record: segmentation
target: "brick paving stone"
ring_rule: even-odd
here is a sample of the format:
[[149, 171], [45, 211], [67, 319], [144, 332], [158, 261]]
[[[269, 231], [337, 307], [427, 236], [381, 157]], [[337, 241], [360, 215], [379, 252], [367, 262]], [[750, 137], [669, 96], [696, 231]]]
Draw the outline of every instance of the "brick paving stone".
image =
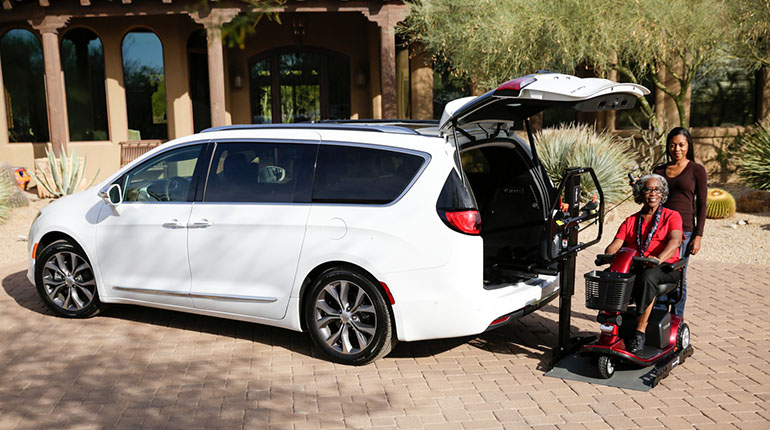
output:
[[[211, 428], [436, 428], [442, 430], [474, 428], [601, 429], [610, 428], [731, 429], [766, 430], [770, 428], [770, 322], [765, 316], [770, 305], [770, 285], [764, 268], [692, 260], [689, 273], [688, 323], [692, 329], [695, 354], [652, 391], [647, 393], [545, 377], [542, 370], [556, 337], [558, 309], [554, 304], [498, 330], [474, 338], [400, 343], [392, 355], [367, 366], [351, 367], [328, 362], [311, 344], [307, 335], [259, 325], [132, 306], [115, 306], [103, 315], [87, 320], [69, 320], [51, 316], [24, 277], [23, 267], [0, 268], [0, 369], [0, 429], [63, 428], [178, 428], [187, 430], [205, 425]], [[594, 314], [580, 303], [581, 285], [576, 285], [572, 333], [595, 334]], [[734, 300], [742, 311], [727, 327], [723, 322], [731, 316], [724, 306], [722, 286], [737, 282], [752, 286], [736, 292]], [[578, 259], [579, 271], [592, 269], [588, 255]], [[77, 343], [68, 342], [75, 335]]]

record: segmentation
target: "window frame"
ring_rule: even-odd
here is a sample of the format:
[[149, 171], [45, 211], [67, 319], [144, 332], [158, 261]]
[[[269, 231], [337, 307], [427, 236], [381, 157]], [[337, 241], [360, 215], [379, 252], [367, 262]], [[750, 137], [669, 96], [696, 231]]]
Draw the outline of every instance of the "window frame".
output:
[[286, 54], [303, 54], [307, 53], [320, 54], [321, 60], [319, 79], [319, 92], [320, 116], [321, 120], [329, 119], [331, 105], [330, 96], [329, 58], [345, 59], [348, 67], [348, 83], [347, 96], [348, 108], [352, 113], [352, 101], [353, 97], [352, 80], [351, 57], [343, 53], [329, 49], [317, 47], [303, 47], [299, 48], [290, 46], [277, 48], [255, 54], [247, 59], [247, 74], [250, 108], [249, 112], [250, 122], [254, 120], [254, 105], [253, 90], [251, 86], [251, 69], [254, 64], [269, 59], [271, 98], [271, 106], [272, 124], [285, 124], [282, 120], [280, 93], [281, 86], [280, 71], [280, 56]]
[[375, 144], [362, 143], [338, 141], [322, 141], [321, 146], [339, 146], [361, 148], [378, 150], [396, 153], [400, 153], [417, 156], [422, 158], [422, 163], [413, 176], [398, 196], [391, 201], [386, 203], [364, 202], [334, 202], [316, 201], [313, 197], [315, 189], [315, 180], [318, 170], [318, 155], [320, 155], [320, 146], [317, 155], [313, 178], [313, 186], [311, 192], [311, 203], [314, 205], [335, 205], [348, 206], [377, 207], [386, 207], [394, 205], [400, 201], [411, 189], [421, 176], [433, 158], [429, 153], [405, 148], [399, 148]]
[[[223, 139], [210, 140], [208, 165], [205, 172], [201, 172], [203, 176], [202, 185], [197, 190], [194, 201], [195, 203], [211, 205], [281, 205], [310, 204], [312, 195], [313, 184], [315, 177], [315, 172], [320, 143], [318, 140], [287, 139], [261, 138], [223, 138]], [[208, 182], [217, 148], [220, 144], [224, 145], [231, 144], [292, 144], [313, 145], [315, 152], [313, 158], [312, 169], [304, 193], [295, 191], [293, 198], [291, 202], [213, 202], [205, 200], [205, 196], [208, 186]]]
[[191, 178], [190, 188], [184, 201], [133, 201], [123, 200], [121, 204], [171, 204], [194, 203], [197, 196], [200, 182], [201, 169], [207, 168], [210, 163], [212, 153], [211, 148], [213, 146], [209, 140], [187, 142], [168, 148], [158, 153], [125, 171], [109, 184], [118, 184], [121, 188], [121, 192], [124, 198], [127, 190], [126, 181], [129, 174], [151, 163], [156, 162], [158, 158], [163, 156], [172, 151], [178, 150], [192, 146], [201, 145], [202, 147], [199, 153], [197, 162]]

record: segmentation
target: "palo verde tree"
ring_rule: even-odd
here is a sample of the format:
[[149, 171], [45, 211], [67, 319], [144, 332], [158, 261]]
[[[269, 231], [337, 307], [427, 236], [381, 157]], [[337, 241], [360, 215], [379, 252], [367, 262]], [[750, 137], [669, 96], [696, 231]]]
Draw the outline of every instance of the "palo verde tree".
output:
[[[614, 68], [629, 81], [637, 83], [648, 76], [656, 87], [672, 99], [677, 107], [680, 126], [689, 126], [685, 102], [697, 69], [706, 66], [719, 55], [731, 33], [724, 0], [544, 0], [415, 0], [411, 3], [413, 10], [403, 30], [413, 38], [420, 41], [439, 58], [450, 62], [459, 73], [466, 74], [487, 89], [499, 82], [540, 69], [572, 73], [579, 64], [589, 66], [600, 76]], [[659, 129], [652, 107], [642, 98], [640, 107], [650, 122]], [[658, 77], [663, 67], [676, 79], [674, 85]]]
[[730, 50], [739, 58], [746, 60], [751, 68], [770, 67], [770, 0], [734, 0], [728, 9], [729, 17], [735, 31]]

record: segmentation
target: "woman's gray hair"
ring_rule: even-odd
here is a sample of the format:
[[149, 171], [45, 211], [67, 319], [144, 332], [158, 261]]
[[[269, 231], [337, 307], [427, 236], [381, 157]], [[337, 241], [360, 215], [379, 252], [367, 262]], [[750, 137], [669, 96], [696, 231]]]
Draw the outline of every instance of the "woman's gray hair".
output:
[[661, 186], [662, 195], [661, 196], [661, 204], [666, 202], [669, 194], [669, 190], [667, 182], [664, 177], [657, 174], [648, 174], [643, 176], [637, 181], [633, 184], [633, 191], [634, 201], [639, 204], [643, 204], [644, 200], [643, 188], [645, 188], [645, 183], [650, 179], [656, 179], [660, 182]]

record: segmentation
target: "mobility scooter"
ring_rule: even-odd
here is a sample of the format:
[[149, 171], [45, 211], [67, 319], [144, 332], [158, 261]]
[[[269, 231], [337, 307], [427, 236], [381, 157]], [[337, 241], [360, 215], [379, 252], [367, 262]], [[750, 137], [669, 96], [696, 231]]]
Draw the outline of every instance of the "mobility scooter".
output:
[[[586, 306], [590, 309], [600, 310], [596, 320], [600, 323], [601, 334], [598, 339], [582, 347], [580, 351], [581, 355], [593, 355], [597, 357], [599, 375], [604, 379], [611, 378], [621, 360], [643, 367], [655, 365], [657, 370], [653, 386], [668, 374], [673, 367], [682, 362], [694, 352], [690, 342], [690, 331], [682, 317], [673, 314], [674, 305], [681, 299], [683, 287], [681, 277], [677, 283], [658, 284], [656, 294], [658, 300], [649, 319], [646, 331], [646, 343], [642, 351], [635, 353], [628, 352], [625, 342], [635, 330], [637, 323], [636, 309], [628, 308], [634, 283], [635, 269], [644, 265], [658, 265], [658, 260], [639, 256], [635, 249], [623, 247], [614, 255], [598, 255], [596, 261], [597, 266], [610, 263], [610, 268], [602, 271], [595, 270], [585, 274], [586, 286]], [[664, 271], [677, 270], [681, 271], [687, 260], [682, 259], [675, 263], [662, 263]], [[666, 309], [657, 308], [662, 304]]]

